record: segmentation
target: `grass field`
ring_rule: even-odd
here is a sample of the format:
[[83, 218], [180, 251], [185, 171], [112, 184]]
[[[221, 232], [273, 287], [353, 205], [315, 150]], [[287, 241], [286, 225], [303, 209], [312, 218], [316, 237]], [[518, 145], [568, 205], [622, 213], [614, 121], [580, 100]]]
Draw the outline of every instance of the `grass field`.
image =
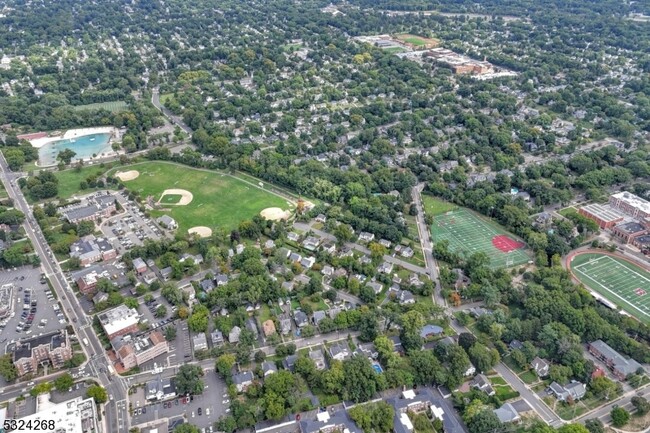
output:
[[58, 196], [63, 199], [67, 199], [76, 194], [86, 194], [92, 192], [91, 189], [80, 191], [80, 182], [93, 175], [101, 176], [111, 166], [104, 166], [106, 167], [94, 166], [85, 166], [79, 171], [72, 169], [61, 171], [55, 171], [54, 174], [59, 181], [58, 188]]
[[161, 94], [159, 98], [161, 104], [164, 105], [170, 100], [174, 98], [174, 94], [172, 93], [164, 93], [166, 94]]
[[168, 214], [178, 222], [180, 232], [184, 233], [190, 228], [197, 226], [217, 227], [221, 226], [227, 229], [236, 228], [241, 221], [251, 218], [267, 207], [279, 207], [286, 210], [292, 206], [284, 199], [239, 179], [213, 171], [200, 170], [185, 166], [162, 162], [147, 162], [118, 168], [122, 171], [137, 170], [140, 174], [138, 178], [123, 183], [128, 189], [139, 192], [142, 197], [153, 196], [156, 202], [165, 189], [181, 188], [193, 193], [193, 201], [185, 206], [173, 206], [167, 211], [152, 211], [154, 218], [163, 214]]
[[166, 204], [175, 204], [179, 202], [182, 197], [181, 195], [177, 194], [166, 194], [161, 198], [161, 203]]
[[407, 51], [403, 48], [401, 47], [389, 47], [382, 50], [388, 53], [394, 54], [403, 52]]
[[431, 230], [434, 243], [443, 240], [448, 240], [450, 250], [467, 257], [476, 252], [485, 252], [490, 259], [490, 268], [497, 268], [509, 267], [524, 264], [532, 259], [525, 248], [520, 248], [507, 252], [501, 250], [493, 244], [493, 238], [506, 235], [512, 243], [516, 241], [512, 235], [495, 223], [478, 216], [467, 209], [459, 209], [435, 216]]
[[625, 260], [599, 253], [585, 253], [574, 256], [570, 263], [570, 268], [574, 276], [583, 284], [601, 295], [644, 323], [650, 324], [650, 272]]
[[423, 194], [422, 199], [423, 204], [425, 213], [429, 215], [435, 216], [454, 210], [458, 209], [457, 205], [440, 200], [434, 197], [429, 195]]
[[77, 111], [86, 110], [97, 110], [102, 109], [107, 110], [113, 113], [126, 110], [127, 106], [126, 101], [111, 101], [113, 102], [108, 102], [88, 104], [84, 105], [76, 106], [73, 108]]
[[403, 34], [395, 36], [397, 39], [402, 41], [408, 44], [410, 44], [416, 47], [434, 47], [438, 46], [439, 42], [438, 40], [419, 36], [410, 34]]

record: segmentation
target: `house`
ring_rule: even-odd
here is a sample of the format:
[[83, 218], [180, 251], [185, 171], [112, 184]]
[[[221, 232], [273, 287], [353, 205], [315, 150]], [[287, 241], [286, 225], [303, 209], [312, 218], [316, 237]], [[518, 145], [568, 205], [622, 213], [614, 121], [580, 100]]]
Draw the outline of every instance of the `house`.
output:
[[238, 343], [239, 341], [240, 336], [241, 332], [241, 328], [237, 326], [234, 326], [229, 333], [228, 337], [228, 341], [231, 343]]
[[162, 226], [169, 229], [173, 230], [178, 228], [178, 224], [177, 223], [173, 218], [168, 215], [162, 215], [161, 217], [157, 218], [157, 222]]
[[293, 316], [295, 323], [297, 327], [301, 328], [309, 324], [308, 318], [306, 314], [299, 310], [294, 312]]
[[290, 262], [294, 263], [297, 262], [299, 263], [302, 259], [302, 257], [300, 254], [293, 252], [291, 252], [288, 258]]
[[217, 286], [218, 287], [222, 286], [228, 283], [229, 279], [227, 275], [223, 274], [217, 274], [214, 279], [215, 282]]
[[143, 274], [147, 271], [147, 266], [145, 262], [142, 258], [138, 257], [133, 260], [133, 269], [139, 274]]
[[401, 290], [398, 295], [399, 303], [402, 305], [414, 304], [415, 302], [415, 298], [414, 296], [410, 291], [406, 290]]
[[504, 403], [500, 408], [492, 410], [497, 417], [502, 423], [513, 423], [518, 422], [521, 418], [518, 412], [511, 403]]
[[371, 281], [367, 283], [367, 287], [368, 286], [373, 289], [374, 293], [378, 295], [379, 294], [380, 294], [383, 289], [383, 285], [380, 283], [376, 281]]
[[389, 337], [393, 345], [393, 351], [397, 353], [404, 353], [404, 351], [400, 337], [396, 335], [397, 336], [393, 336]]
[[326, 265], [322, 268], [321, 273], [325, 276], [330, 277], [332, 276], [334, 272], [334, 268], [328, 265]]
[[315, 221], [321, 223], [325, 223], [327, 219], [327, 217], [323, 214], [319, 214], [315, 219]]
[[538, 377], [541, 378], [546, 377], [549, 373], [549, 363], [545, 360], [538, 357], [536, 357], [531, 361], [531, 366], [535, 371]]
[[211, 333], [211, 340], [214, 347], [216, 347], [221, 346], [224, 342], [224, 337], [222, 332], [218, 330], [216, 330]]
[[403, 249], [402, 247], [400, 254], [402, 257], [409, 258], [413, 257], [414, 253], [414, 251], [409, 247], [404, 247]]
[[253, 374], [249, 371], [245, 371], [232, 376], [232, 380], [235, 385], [238, 392], [244, 392], [253, 382]]
[[318, 325], [321, 321], [327, 317], [327, 315], [325, 311], [319, 310], [320, 311], [316, 311], [313, 313], [312, 320], [315, 325]]
[[391, 242], [385, 239], [380, 239], [378, 243], [388, 249], [392, 246]]
[[290, 334], [292, 329], [291, 322], [290, 318], [286, 317], [280, 319], [280, 327], [282, 335], [286, 335]]
[[261, 367], [263, 372], [263, 376], [265, 377], [278, 371], [276, 366], [274, 362], [264, 361]]
[[213, 280], [209, 279], [205, 279], [200, 281], [199, 285], [203, 291], [207, 293], [211, 292], [215, 287]]
[[299, 422], [298, 428], [296, 430], [301, 433], [332, 433], [336, 432], [353, 433], [362, 433], [362, 431], [349, 416], [345, 410], [338, 410], [340, 411], [330, 413], [330, 411], [318, 412], [316, 416], [316, 420], [301, 419]]
[[322, 350], [321, 349], [317, 349], [309, 352], [309, 357], [314, 363], [316, 367], [316, 369], [320, 370], [324, 370], [326, 368], [325, 357]]
[[512, 350], [522, 350], [524, 346], [523, 345], [521, 342], [521, 341], [514, 339], [516, 340], [512, 340], [509, 344], [509, 348]]
[[300, 264], [303, 268], [307, 269], [311, 269], [314, 264], [315, 264], [316, 260], [314, 257], [306, 257], [301, 260], [300, 259]]
[[160, 270], [160, 274], [163, 281], [167, 281], [172, 277], [173, 271], [172, 267], [170, 266]]
[[192, 337], [193, 347], [195, 352], [200, 350], [204, 350], [208, 348], [207, 341], [205, 333], [202, 332]]
[[300, 238], [300, 234], [299, 236], [298, 234], [293, 232], [289, 232], [288, 234], [287, 232], [287, 239], [293, 242], [298, 242]]
[[454, 415], [453, 410], [446, 401], [441, 398], [435, 397], [431, 391], [427, 388], [423, 388], [418, 390], [404, 390], [400, 396], [389, 398], [385, 401], [394, 408], [393, 431], [396, 433], [410, 433], [414, 432], [414, 427], [408, 415], [409, 412], [420, 414], [431, 414], [431, 417], [442, 421], [444, 433], [464, 433], [464, 430]]
[[265, 242], [264, 247], [266, 249], [272, 249], [276, 247], [274, 240], [273, 240], [270, 239]]
[[420, 336], [421, 338], [425, 339], [438, 336], [443, 334], [444, 331], [442, 327], [435, 325], [428, 324], [424, 326], [423, 326], [420, 331]]
[[350, 357], [350, 352], [347, 343], [337, 343], [330, 346], [329, 351], [331, 358], [337, 360], [342, 361]]
[[108, 294], [105, 292], [99, 291], [93, 298], [92, 300], [95, 305], [101, 302], [108, 300]]
[[253, 335], [256, 340], [259, 336], [256, 320], [254, 318], [250, 318], [246, 321], [245, 325], [246, 329], [247, 329], [252, 332]]
[[482, 374], [478, 374], [471, 382], [471, 386], [476, 389], [480, 390], [484, 392], [489, 396], [495, 395], [495, 390], [494, 390], [486, 376]]
[[361, 353], [370, 359], [376, 359], [379, 355], [374, 343], [370, 342], [371, 343], [360, 343], [357, 347], [357, 351]]
[[643, 367], [633, 359], [629, 358], [630, 359], [625, 358], [600, 339], [589, 344], [588, 349], [590, 353], [605, 363], [607, 366], [619, 380], [624, 380], [631, 374], [636, 373], [639, 369], [643, 370]]
[[359, 241], [364, 242], [370, 242], [374, 240], [375, 236], [374, 234], [367, 232], [360, 232], [359, 237]]
[[383, 262], [378, 268], [378, 272], [381, 273], [385, 274], [389, 274], [392, 272], [393, 268], [393, 263], [385, 262]]
[[293, 290], [295, 284], [294, 281], [284, 281], [280, 286], [288, 292], [294, 291]]
[[329, 254], [334, 254], [336, 251], [336, 246], [334, 243], [330, 242], [327, 242], [322, 245], [322, 251], [323, 251]]
[[564, 387], [556, 382], [552, 382], [549, 387], [549, 391], [560, 401], [568, 401], [570, 400], [575, 401], [579, 400], [584, 397], [586, 392], [586, 388], [584, 384], [577, 381], [573, 381]]
[[295, 355], [290, 355], [286, 357], [283, 361], [283, 368], [289, 371], [293, 372], [295, 368], [295, 364], [298, 358], [298, 355], [293, 354]]
[[320, 244], [320, 239], [312, 236], [307, 236], [309, 237], [305, 238], [302, 244], [304, 248], [310, 251], [313, 251], [317, 249]]
[[268, 337], [269, 336], [276, 333], [276, 329], [275, 324], [272, 319], [269, 319], [262, 323], [262, 328], [264, 336]]

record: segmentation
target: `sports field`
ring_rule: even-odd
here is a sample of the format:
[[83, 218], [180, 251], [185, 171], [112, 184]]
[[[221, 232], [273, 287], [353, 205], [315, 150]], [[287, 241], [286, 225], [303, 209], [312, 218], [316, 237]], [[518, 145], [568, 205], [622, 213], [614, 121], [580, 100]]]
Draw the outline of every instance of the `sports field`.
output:
[[[286, 210], [294, 207], [287, 200], [271, 193], [254, 184], [218, 172], [196, 169], [186, 166], [163, 162], [145, 162], [115, 169], [113, 171], [136, 170], [139, 174], [135, 179], [123, 182], [127, 189], [138, 192], [142, 198], [153, 197], [154, 202], [159, 201], [164, 191], [171, 190], [159, 204], [163, 208], [168, 205], [167, 211], [157, 210], [152, 212], [154, 218], [167, 213], [179, 223], [179, 232], [186, 233], [188, 229], [196, 226], [223, 227], [229, 230], [236, 228], [241, 221], [252, 218], [265, 208], [276, 207]], [[184, 190], [191, 193], [191, 201], [185, 205], [178, 205], [180, 196], [176, 190]]]
[[410, 34], [401, 34], [396, 36], [397, 39], [418, 48], [433, 48], [439, 46], [439, 40], [424, 37]]
[[124, 111], [127, 109], [127, 105], [125, 101], [115, 101], [111, 102], [96, 103], [77, 106], [74, 107], [75, 111], [88, 110], [96, 110], [103, 109], [115, 113], [115, 112]]
[[629, 314], [646, 323], [650, 323], [650, 272], [624, 259], [600, 253], [581, 253], [570, 258], [569, 267], [573, 275], [583, 284], [620, 307]]
[[505, 230], [496, 224], [479, 216], [468, 210], [463, 208], [438, 215], [434, 217], [434, 222], [431, 228], [433, 241], [438, 242], [442, 240], [448, 240], [450, 250], [466, 257], [478, 252], [484, 252], [490, 257], [490, 268], [501, 268], [515, 266], [527, 263], [531, 260], [524, 243], [516, 239]]
[[459, 209], [457, 205], [439, 199], [430, 195], [422, 194], [422, 201], [426, 214], [434, 216], [438, 215], [454, 210]]

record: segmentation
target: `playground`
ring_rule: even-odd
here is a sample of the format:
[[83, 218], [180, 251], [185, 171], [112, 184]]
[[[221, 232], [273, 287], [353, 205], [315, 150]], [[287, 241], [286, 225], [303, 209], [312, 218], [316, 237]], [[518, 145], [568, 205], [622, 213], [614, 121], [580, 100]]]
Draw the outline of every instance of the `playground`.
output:
[[510, 267], [524, 264], [529, 262], [531, 258], [522, 241], [515, 238], [504, 229], [495, 223], [481, 217], [466, 209], [461, 208], [435, 216], [433, 224], [431, 228], [433, 241], [438, 242], [445, 240], [449, 241], [449, 250], [466, 258], [475, 253], [482, 252], [486, 253], [490, 259], [490, 267], [494, 269]]
[[650, 272], [619, 256], [598, 252], [583, 252], [567, 257], [567, 265], [573, 276], [581, 283], [636, 318], [645, 323], [650, 324]]

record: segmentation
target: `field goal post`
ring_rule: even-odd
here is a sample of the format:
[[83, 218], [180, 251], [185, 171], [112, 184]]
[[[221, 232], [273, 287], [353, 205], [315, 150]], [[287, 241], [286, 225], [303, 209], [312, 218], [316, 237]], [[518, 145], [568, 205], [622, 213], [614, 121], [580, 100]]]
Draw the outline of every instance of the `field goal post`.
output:
[[507, 255], [506, 260], [506, 267], [512, 267], [514, 262], [514, 260], [510, 251]]

